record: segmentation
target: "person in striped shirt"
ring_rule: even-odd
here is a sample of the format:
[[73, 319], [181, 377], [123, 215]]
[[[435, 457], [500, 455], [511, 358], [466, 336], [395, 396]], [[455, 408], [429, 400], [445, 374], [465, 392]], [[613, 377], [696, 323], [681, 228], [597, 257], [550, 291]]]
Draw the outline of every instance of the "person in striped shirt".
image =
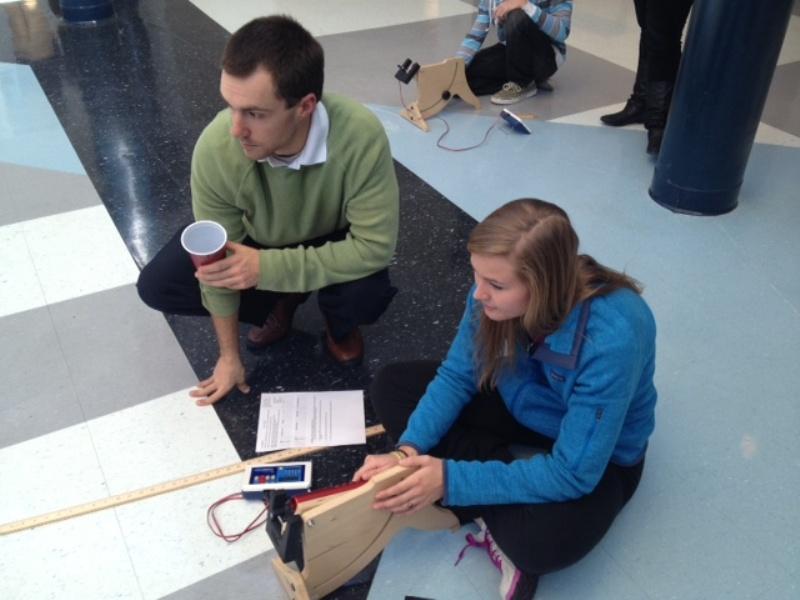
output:
[[[491, 103], [505, 105], [513, 104], [536, 94], [538, 89], [553, 90], [547, 81], [563, 62], [566, 54], [565, 41], [569, 34], [573, 2], [569, 0], [480, 0], [477, 15], [471, 29], [464, 39], [457, 53], [465, 61], [467, 82], [477, 96], [491, 94]], [[496, 26], [499, 43], [486, 48], [481, 49], [492, 25]]]

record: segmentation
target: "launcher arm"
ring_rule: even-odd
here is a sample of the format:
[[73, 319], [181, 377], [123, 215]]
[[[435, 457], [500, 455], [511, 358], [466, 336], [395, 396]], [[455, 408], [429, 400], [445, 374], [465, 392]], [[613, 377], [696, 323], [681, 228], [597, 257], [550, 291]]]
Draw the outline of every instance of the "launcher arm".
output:
[[298, 511], [303, 522], [302, 536], [304, 567], [301, 572], [276, 557], [272, 562], [279, 579], [292, 600], [316, 600], [338, 588], [368, 565], [399, 531], [409, 527], [422, 530], [457, 529], [460, 523], [452, 512], [433, 505], [409, 515], [397, 515], [385, 510], [375, 510], [371, 507], [378, 492], [393, 485], [411, 473], [414, 469], [396, 466], [379, 474], [360, 487], [337, 494], [307, 510]]
[[480, 108], [480, 102], [470, 89], [466, 79], [465, 64], [462, 58], [450, 58], [438, 63], [421, 66], [416, 76], [418, 95], [418, 99], [400, 112], [402, 116], [425, 131], [430, 130], [425, 120], [439, 113], [449, 102], [454, 96], [458, 96], [476, 109]]

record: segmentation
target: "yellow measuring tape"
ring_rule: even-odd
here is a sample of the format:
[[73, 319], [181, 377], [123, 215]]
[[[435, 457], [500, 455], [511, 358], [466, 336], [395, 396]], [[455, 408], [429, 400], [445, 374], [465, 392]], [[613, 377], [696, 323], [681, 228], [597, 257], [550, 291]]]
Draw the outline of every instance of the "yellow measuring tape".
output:
[[[263, 455], [241, 462], [131, 491], [44, 514], [0, 525], [0, 536], [72, 518], [189, 487], [241, 472], [248, 466], [289, 460], [323, 450], [319, 447], [308, 447], [283, 450]], [[376, 425], [366, 428], [365, 433], [369, 438], [384, 433], [383, 425]]]

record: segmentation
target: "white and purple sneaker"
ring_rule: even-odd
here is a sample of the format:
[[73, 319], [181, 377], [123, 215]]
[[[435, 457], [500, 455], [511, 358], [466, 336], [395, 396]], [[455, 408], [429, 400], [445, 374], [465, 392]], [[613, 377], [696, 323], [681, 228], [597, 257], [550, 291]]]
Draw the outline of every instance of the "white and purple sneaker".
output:
[[538, 576], [529, 575], [516, 568], [496, 543], [483, 520], [479, 518], [474, 521], [479, 525], [480, 530], [477, 534], [467, 533], [466, 538], [466, 544], [459, 553], [456, 564], [462, 559], [465, 552], [469, 547], [480, 547], [485, 549], [492, 563], [501, 573], [501, 578], [499, 590], [501, 600], [530, 600], [534, 598], [538, 582]]

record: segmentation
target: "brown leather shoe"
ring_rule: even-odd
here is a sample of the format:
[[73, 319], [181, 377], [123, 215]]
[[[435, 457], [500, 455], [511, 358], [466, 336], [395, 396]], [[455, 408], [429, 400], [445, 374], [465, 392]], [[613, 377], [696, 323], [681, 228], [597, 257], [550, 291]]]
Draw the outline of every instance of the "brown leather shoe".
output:
[[246, 345], [249, 350], [255, 351], [260, 350], [279, 341], [287, 336], [290, 330], [294, 314], [298, 307], [306, 298], [306, 294], [288, 294], [277, 302], [261, 327], [252, 327], [247, 334]]
[[330, 333], [330, 330], [326, 328], [326, 347], [331, 356], [341, 365], [347, 367], [356, 366], [361, 364], [364, 354], [364, 345], [363, 338], [358, 328], [356, 328], [343, 339], [338, 341], [334, 340]]

